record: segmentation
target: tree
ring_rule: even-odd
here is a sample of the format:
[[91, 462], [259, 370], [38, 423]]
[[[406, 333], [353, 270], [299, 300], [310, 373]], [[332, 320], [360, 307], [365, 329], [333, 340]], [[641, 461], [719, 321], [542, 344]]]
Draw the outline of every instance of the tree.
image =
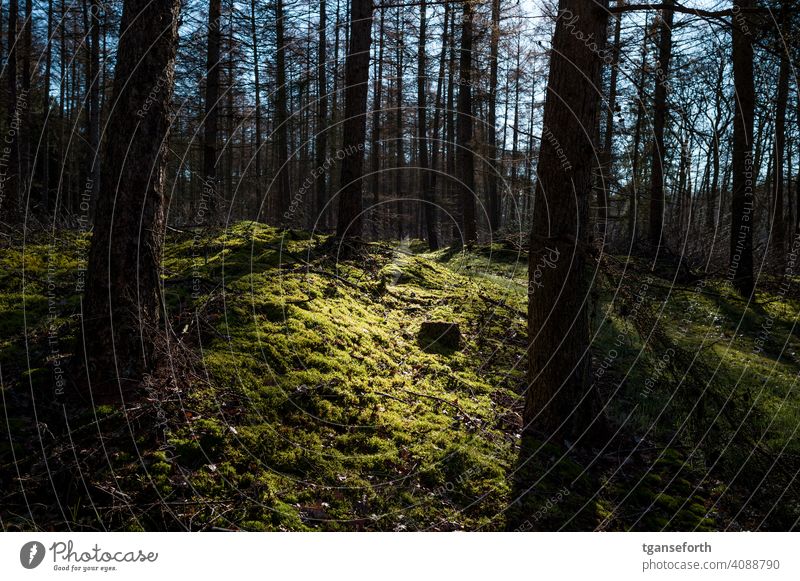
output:
[[[773, 196], [772, 209], [773, 218], [772, 223], [772, 250], [776, 259], [781, 263], [785, 260], [784, 184], [785, 177], [784, 173], [786, 134], [786, 113], [788, 97], [790, 66], [789, 58], [785, 49], [781, 51], [776, 102], [774, 147], [772, 183]], [[781, 22], [786, 23], [788, 19], [788, 0], [783, 0], [781, 11]]]
[[[255, 208], [259, 208], [261, 203], [261, 182], [262, 170], [261, 165], [262, 151], [262, 133], [261, 100], [260, 65], [260, 54], [258, 50], [259, 41], [257, 33], [256, 0], [251, 0], [250, 5], [250, 13], [251, 35], [253, 46], [253, 67], [255, 110], [254, 114], [255, 122], [255, 150], [254, 154], [255, 160], [255, 189], [254, 187]], [[322, 6], [322, 18], [324, 21], [324, 0]], [[324, 47], [322, 54], [324, 57]]]
[[80, 363], [86, 365], [87, 379], [85, 386], [95, 401], [116, 401], [132, 396], [146, 373], [152, 370], [158, 346], [163, 342], [158, 329], [165, 324], [160, 291], [160, 261], [164, 230], [164, 202], [165, 154], [170, 125], [170, 108], [174, 79], [180, 0], [153, 2], [149, 0], [125, 0], [123, 10], [107, 132], [111, 137], [104, 147], [102, 169], [103, 194], [98, 198], [88, 266]]
[[206, 83], [203, 151], [203, 166], [204, 196], [212, 212], [216, 210], [219, 197], [217, 170], [217, 153], [219, 106], [220, 71], [221, 21], [221, 0], [210, 0], [209, 7], [208, 21], [206, 63]]
[[732, 155], [733, 181], [731, 201], [731, 221], [729, 275], [735, 288], [744, 296], [749, 298], [754, 291], [753, 268], [753, 204], [754, 190], [753, 125], [755, 102], [755, 93], [753, 75], [753, 46], [750, 38], [754, 28], [748, 9], [752, 8], [754, 0], [733, 0], [734, 10], [739, 9], [739, 15], [731, 20], [733, 73], [735, 89], [734, 96], [733, 147]]
[[327, 173], [320, 170], [324, 165], [327, 152], [328, 95], [326, 69], [327, 65], [326, 48], [326, 0], [321, 0], [320, 5], [318, 51], [317, 73], [318, 93], [316, 138], [315, 145], [316, 170], [317, 172], [315, 194], [315, 218], [323, 227], [325, 223], [323, 214], [327, 200]]
[[669, 84], [669, 69], [672, 50], [672, 27], [674, 13], [672, 9], [675, 0], [664, 0], [665, 7], [662, 11], [659, 42], [659, 54], [655, 77], [653, 135], [651, 172], [649, 230], [649, 242], [655, 250], [663, 243], [662, 236], [664, 217], [665, 198], [664, 189], [664, 164], [666, 157], [666, 153], [664, 145], [664, 133], [667, 114], [667, 95]]
[[528, 326], [530, 341], [529, 377], [524, 418], [528, 428], [552, 436], [579, 437], [591, 423], [595, 392], [590, 380], [588, 293], [590, 277], [587, 272], [588, 209], [592, 186], [594, 147], [592, 130], [599, 116], [602, 59], [571, 31], [579, 25], [583, 36], [598, 39], [601, 48], [606, 35], [607, 17], [606, 6], [593, 0], [560, 0], [552, 46], [549, 76], [545, 101], [541, 147], [538, 163], [533, 226], [530, 237]]
[[275, 149], [277, 190], [275, 194], [275, 213], [278, 223], [285, 223], [284, 214], [289, 208], [291, 202], [290, 175], [288, 164], [289, 158], [287, 96], [286, 58], [285, 21], [283, 0], [276, 0], [275, 7], [276, 29], [276, 87], [274, 104], [275, 112], [275, 126], [276, 138], [274, 143]]
[[492, 26], [490, 44], [490, 68], [489, 95], [487, 117], [487, 146], [490, 163], [487, 176], [487, 189], [489, 225], [493, 234], [500, 228], [502, 215], [501, 210], [501, 200], [498, 190], [498, 178], [496, 164], [497, 150], [496, 119], [498, 70], [498, 52], [500, 32], [500, 0], [492, 0], [491, 19]]
[[463, 7], [458, 85], [457, 146], [458, 176], [460, 180], [460, 185], [462, 213], [462, 235], [465, 245], [470, 246], [477, 241], [477, 232], [475, 191], [472, 96], [472, 68], [473, 22], [474, 14], [471, 0], [463, 0]]
[[428, 243], [430, 250], [437, 250], [439, 246], [436, 228], [436, 211], [428, 155], [428, 150], [426, 104], [427, 80], [426, 71], [426, 25], [427, 9], [426, 0], [421, 0], [420, 9], [420, 25], [418, 55], [417, 103], [418, 155], [420, 171], [420, 180], [425, 207], [424, 213]]
[[369, 54], [371, 39], [373, 5], [371, 0], [350, 0], [350, 8], [349, 43], [345, 66], [345, 115], [342, 148], [344, 156], [341, 165], [341, 185], [336, 234], [340, 237], [361, 237], [363, 225], [362, 206], [362, 188], [364, 153], [363, 145], [366, 135], [367, 100], [369, 75]]

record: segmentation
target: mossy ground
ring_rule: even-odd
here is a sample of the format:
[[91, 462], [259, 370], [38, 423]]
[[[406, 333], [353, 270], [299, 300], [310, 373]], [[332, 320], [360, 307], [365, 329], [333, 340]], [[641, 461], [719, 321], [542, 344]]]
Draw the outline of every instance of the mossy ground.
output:
[[[798, 423], [796, 319], [800, 301], [777, 291], [760, 295], [758, 305], [745, 305], [718, 280], [684, 288], [658, 276], [648, 280], [647, 302], [666, 338], [681, 353], [696, 353], [710, 395], [698, 395], [673, 361], [663, 362], [663, 348], [651, 345], [633, 323], [611, 280], [600, 279], [594, 316], [593, 358], [613, 437], [575, 450], [566, 442], [535, 442], [521, 435], [526, 341], [526, 256], [501, 245], [426, 253], [418, 243], [373, 243], [340, 262], [335, 240], [243, 222], [221, 232], [172, 233], [164, 254], [164, 292], [176, 343], [195, 356], [191, 374], [180, 372], [147, 389], [152, 397], [128, 414], [104, 406], [94, 411], [67, 406], [73, 442], [64, 444], [63, 400], [53, 396], [55, 379], [71, 354], [78, 327], [80, 268], [89, 243], [85, 235], [67, 231], [4, 249], [0, 274], [0, 339], [4, 405], [0, 458], [2, 487], [12, 498], [0, 515], [4, 528], [110, 527], [120, 529], [372, 530], [637, 529], [789, 528], [799, 512], [796, 484], [788, 478], [800, 451], [793, 435]], [[417, 335], [424, 321], [457, 322], [463, 339], [460, 349], [430, 348]], [[86, 471], [85, 486], [76, 488], [67, 468], [46, 480], [42, 459], [55, 463], [57, 455], [70, 456]], [[648, 275], [640, 264], [627, 264], [622, 279], [636, 294]], [[62, 507], [53, 507], [52, 489], [69, 489]], [[777, 501], [787, 507], [779, 514], [770, 509]]]

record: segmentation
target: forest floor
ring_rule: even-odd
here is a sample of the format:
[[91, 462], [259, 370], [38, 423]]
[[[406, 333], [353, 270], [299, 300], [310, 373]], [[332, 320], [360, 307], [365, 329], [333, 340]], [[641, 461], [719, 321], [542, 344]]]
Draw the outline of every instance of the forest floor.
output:
[[[661, 264], [653, 271], [644, 259], [606, 257], [593, 272], [593, 379], [603, 398], [606, 436], [591, 442], [539, 442], [522, 433], [522, 394], [525, 384], [527, 258], [522, 252], [500, 245], [427, 252], [420, 241], [369, 244], [339, 261], [332, 239], [247, 222], [219, 232], [172, 232], [165, 249], [164, 294], [172, 328], [168, 364], [147, 381], [145, 397], [124, 412], [110, 406], [86, 407], [59, 386], [70, 378], [68, 363], [79, 328], [80, 291], [88, 236], [68, 230], [4, 248], [0, 260], [0, 366], [3, 412], [0, 417], [0, 526], [4, 529], [225, 530], [724, 530], [797, 528], [800, 515], [800, 442], [795, 433], [800, 424], [798, 295], [782, 292], [782, 279], [763, 280], [756, 304], [746, 304], [721, 281], [691, 277], [675, 265]], [[419, 332], [429, 320], [458, 324], [462, 344], [445, 348]]]

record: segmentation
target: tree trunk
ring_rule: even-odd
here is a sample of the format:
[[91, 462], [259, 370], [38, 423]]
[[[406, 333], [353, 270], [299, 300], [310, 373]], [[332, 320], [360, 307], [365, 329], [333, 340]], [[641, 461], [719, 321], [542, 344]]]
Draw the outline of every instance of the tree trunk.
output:
[[490, 164], [487, 175], [487, 186], [488, 210], [490, 230], [494, 236], [501, 226], [502, 217], [501, 212], [501, 200], [498, 190], [496, 119], [498, 72], [498, 59], [500, 28], [500, 0], [492, 0], [492, 10], [491, 14], [492, 24], [490, 44], [490, 67], [489, 96], [487, 118], [487, 154]]
[[125, 0], [114, 76], [113, 97], [107, 128], [110, 138], [104, 149], [102, 181], [106, 186], [97, 202], [95, 223], [89, 259], [83, 325], [82, 357], [78, 362], [87, 364], [87, 385], [94, 402], [115, 401], [133, 396], [142, 379], [153, 367], [157, 348], [163, 346], [164, 321], [160, 290], [160, 261], [164, 229], [164, 180], [180, 6], [180, 0], [153, 3], [148, 0]]
[[363, 223], [362, 210], [362, 188], [364, 153], [363, 145], [366, 135], [367, 100], [369, 75], [369, 54], [371, 39], [373, 0], [351, 0], [350, 17], [350, 39], [345, 68], [345, 115], [343, 141], [342, 147], [344, 158], [341, 163], [341, 188], [336, 232], [338, 237], [361, 237]]
[[90, 70], [89, 127], [89, 140], [91, 160], [90, 166], [92, 203], [96, 203], [100, 190], [101, 169], [100, 164], [100, 68], [100, 12], [102, 8], [99, 0], [92, 0], [91, 9], [91, 41]]
[[672, 50], [672, 26], [674, 13], [669, 7], [674, 4], [674, 0], [665, 0], [666, 9], [662, 10], [659, 43], [659, 56], [656, 69], [654, 99], [653, 142], [651, 169], [649, 232], [649, 241], [655, 253], [662, 243], [662, 237], [664, 218], [665, 197], [664, 188], [664, 165], [666, 153], [664, 146], [664, 133], [667, 114], [667, 94], [670, 62]]
[[316, 179], [314, 213], [314, 226], [324, 228], [328, 225], [324, 217], [327, 215], [326, 206], [328, 200], [327, 189], [327, 171], [323, 170], [327, 153], [328, 109], [328, 94], [326, 70], [327, 65], [326, 46], [326, 30], [327, 26], [326, 11], [326, 0], [320, 0], [320, 17], [318, 43], [317, 84], [318, 98], [316, 136], [315, 147]]
[[209, 7], [207, 44], [205, 108], [203, 150], [203, 180], [204, 184], [201, 207], [206, 205], [212, 214], [212, 220], [217, 218], [213, 215], [216, 211], [219, 199], [217, 168], [217, 152], [219, 111], [220, 59], [221, 31], [221, 0], [210, 0]]
[[732, 157], [733, 179], [731, 209], [731, 223], [729, 277], [736, 289], [748, 299], [754, 291], [753, 270], [753, 220], [754, 182], [756, 178], [753, 165], [753, 127], [755, 96], [753, 73], [753, 51], [751, 36], [754, 26], [747, 11], [753, 6], [753, 0], [733, 0], [734, 9], [741, 9], [739, 16], [732, 19], [732, 52], [734, 83], [735, 88], [734, 95], [733, 150]]
[[[8, 59], [6, 67], [6, 76], [8, 92], [7, 117], [7, 127], [19, 126], [18, 109], [17, 80], [17, 52], [18, 0], [10, 0], [8, 12]], [[4, 190], [0, 199], [0, 207], [3, 211], [3, 221], [14, 223], [18, 221], [20, 204], [18, 183], [19, 161], [19, 141], [17, 137], [18, 130], [12, 134], [8, 132], [10, 137], [8, 167]]]
[[[618, 15], [615, 20], [614, 35], [611, 58], [608, 100], [608, 107], [605, 120], [602, 168], [602, 180], [597, 192], [598, 211], [597, 216], [601, 235], [604, 240], [608, 218], [608, 194], [613, 176], [613, 166], [614, 162], [613, 147], [614, 119], [616, 111], [617, 84], [619, 68], [619, 59], [621, 28], [621, 16]], [[622, 6], [621, 0], [616, 5]]]
[[429, 166], [428, 151], [426, 103], [427, 82], [426, 67], [426, 43], [427, 7], [426, 0], [421, 0], [420, 9], [420, 26], [419, 35], [417, 89], [418, 135], [418, 164], [420, 168], [420, 181], [424, 203], [424, 214], [427, 238], [430, 250], [435, 251], [439, 246], [436, 228], [436, 210], [435, 193], [432, 189], [431, 170]]
[[642, 128], [645, 106], [644, 102], [645, 96], [644, 86], [646, 75], [648, 25], [646, 18], [644, 29], [641, 54], [641, 63], [637, 91], [637, 108], [632, 156], [631, 179], [631, 188], [627, 219], [628, 237], [631, 246], [635, 243], [639, 204], [639, 168], [640, 158], [639, 151], [641, 142]]
[[[262, 172], [261, 160], [262, 158], [262, 133], [260, 67], [258, 45], [256, 10], [256, 0], [251, 0], [250, 4], [251, 22], [251, 34], [253, 45], [253, 54], [254, 64], [253, 68], [255, 100], [255, 148], [254, 159], [255, 163], [254, 212], [254, 218], [258, 216], [259, 209], [263, 201], [261, 196], [262, 192], [261, 188]], [[324, 15], [324, 7], [322, 14]], [[322, 4], [324, 6], [324, 0]]]
[[286, 52], [284, 10], [284, 0], [276, 0], [275, 8], [276, 22], [276, 76], [275, 123], [276, 139], [275, 143], [276, 153], [276, 190], [275, 194], [276, 206], [276, 215], [279, 224], [287, 224], [293, 217], [287, 214], [290, 208], [291, 200], [289, 160], [286, 70]]
[[[772, 189], [773, 195], [772, 211], [773, 215], [771, 244], [774, 257], [782, 265], [785, 261], [785, 232], [784, 209], [784, 160], [786, 136], [785, 124], [789, 83], [790, 63], [784, 51], [780, 59], [776, 105], [773, 161], [774, 165]], [[781, 21], [786, 23], [787, 2], [784, 0], [781, 12], [782, 16]]]
[[371, 179], [371, 189], [373, 212], [375, 218], [374, 228], [375, 235], [380, 232], [378, 217], [382, 214], [379, 210], [381, 175], [380, 171], [381, 151], [381, 115], [383, 80], [384, 37], [385, 15], [385, 9], [381, 7], [379, 20], [378, 49], [376, 64], [376, 73], [373, 88], [372, 122], [370, 143]]
[[538, 166], [533, 228], [530, 237], [528, 330], [530, 338], [529, 380], [524, 418], [526, 426], [549, 437], [578, 438], [592, 423], [596, 392], [590, 381], [590, 337], [588, 305], [589, 283], [587, 243], [589, 232], [589, 198], [592, 193], [592, 175], [594, 148], [593, 135], [585, 129], [595, 127], [600, 110], [601, 58], [571, 32], [577, 21], [583, 34], [597, 39], [601, 49], [606, 35], [607, 18], [606, 7], [591, 0], [561, 0], [554, 34]]
[[405, 235], [406, 217], [405, 213], [404, 194], [402, 187], [404, 160], [403, 127], [403, 95], [404, 91], [403, 78], [403, 66], [404, 46], [401, 17], [404, 8], [397, 8], [397, 15], [396, 30], [397, 34], [395, 82], [396, 91], [395, 98], [395, 121], [394, 125], [395, 139], [394, 192], [397, 216], [397, 231], [398, 239], [402, 240]]
[[462, 213], [462, 233], [463, 243], [468, 247], [477, 241], [477, 237], [473, 137], [472, 94], [472, 57], [473, 35], [473, 15], [472, 0], [463, 0], [463, 7], [462, 32], [460, 50], [458, 107], [457, 126], [457, 157], [458, 165], [457, 170], [460, 183]]

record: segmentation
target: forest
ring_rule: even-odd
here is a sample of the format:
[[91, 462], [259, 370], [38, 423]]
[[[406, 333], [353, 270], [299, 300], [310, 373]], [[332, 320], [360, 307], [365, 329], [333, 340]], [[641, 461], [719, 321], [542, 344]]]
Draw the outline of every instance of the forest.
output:
[[0, 22], [0, 531], [790, 531], [800, 529], [800, 77], [800, 2], [793, 0], [319, 0], [1, 0]]

